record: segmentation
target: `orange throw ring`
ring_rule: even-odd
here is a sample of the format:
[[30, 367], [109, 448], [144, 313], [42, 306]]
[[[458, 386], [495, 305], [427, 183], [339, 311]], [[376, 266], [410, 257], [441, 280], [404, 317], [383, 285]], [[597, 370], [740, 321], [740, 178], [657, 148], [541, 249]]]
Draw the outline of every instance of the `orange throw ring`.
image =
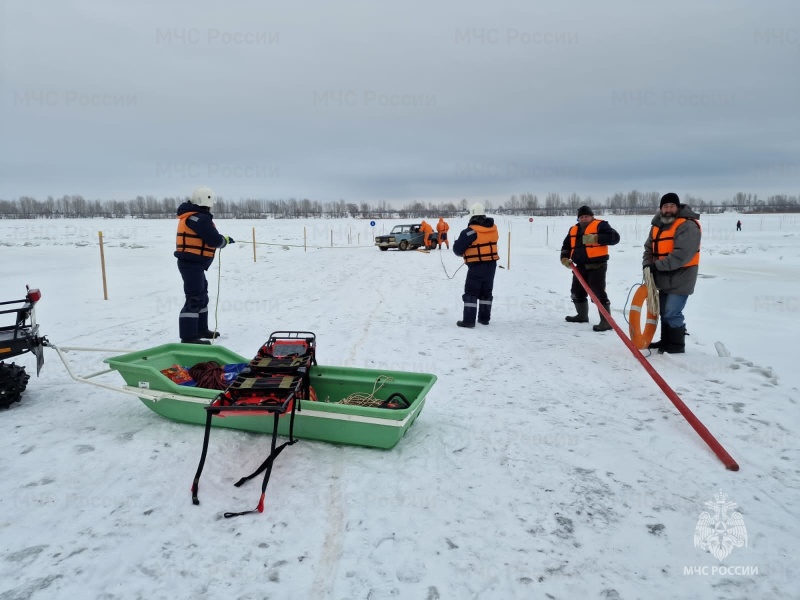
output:
[[644, 330], [641, 329], [641, 313], [645, 305], [648, 293], [647, 286], [641, 284], [636, 291], [631, 302], [629, 317], [629, 330], [631, 340], [637, 349], [646, 349], [651, 342], [655, 334], [658, 323], [658, 316], [651, 313], [648, 307]]

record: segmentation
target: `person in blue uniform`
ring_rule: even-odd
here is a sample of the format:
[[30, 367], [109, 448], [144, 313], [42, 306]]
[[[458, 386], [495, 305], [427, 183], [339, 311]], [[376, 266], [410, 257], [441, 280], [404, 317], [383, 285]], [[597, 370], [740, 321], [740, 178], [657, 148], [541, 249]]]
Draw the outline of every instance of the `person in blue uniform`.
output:
[[213, 262], [216, 251], [235, 241], [230, 237], [219, 234], [213, 221], [213, 216], [210, 211], [214, 202], [214, 193], [210, 188], [202, 186], [195, 189], [190, 200], [182, 203], [177, 210], [178, 221], [175, 256], [177, 260], [178, 269], [182, 277], [185, 296], [185, 303], [179, 315], [179, 332], [182, 343], [203, 344], [210, 344], [209, 340], [220, 335], [208, 329], [208, 309], [209, 299], [206, 272]]

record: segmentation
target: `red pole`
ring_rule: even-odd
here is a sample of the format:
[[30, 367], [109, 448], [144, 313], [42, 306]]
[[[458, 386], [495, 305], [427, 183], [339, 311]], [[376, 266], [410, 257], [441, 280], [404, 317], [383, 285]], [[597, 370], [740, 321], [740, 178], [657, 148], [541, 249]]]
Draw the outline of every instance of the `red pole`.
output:
[[629, 338], [616, 323], [600, 302], [573, 263], [572, 269], [573, 273], [592, 299], [599, 311], [605, 318], [635, 357], [688, 422], [724, 464], [727, 469], [738, 472], [739, 466], [710, 432], [685, 404], [653, 367], [642, 355]]

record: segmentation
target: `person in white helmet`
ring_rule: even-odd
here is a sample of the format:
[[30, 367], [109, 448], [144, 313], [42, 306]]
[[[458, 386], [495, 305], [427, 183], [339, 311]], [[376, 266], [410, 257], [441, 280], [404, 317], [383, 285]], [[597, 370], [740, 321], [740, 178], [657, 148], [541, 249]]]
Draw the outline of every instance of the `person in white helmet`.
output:
[[481, 204], [474, 204], [470, 209], [468, 226], [460, 234], [453, 246], [453, 253], [463, 257], [468, 268], [463, 297], [463, 319], [456, 322], [458, 327], [473, 328], [476, 321], [484, 326], [490, 323], [493, 297], [493, 284], [499, 257], [497, 246], [499, 235], [493, 219], [485, 215], [485, 207]]
[[210, 211], [214, 202], [214, 192], [208, 187], [202, 186], [195, 189], [190, 200], [182, 203], [177, 210], [178, 223], [175, 255], [184, 286], [185, 302], [179, 316], [179, 332], [182, 343], [209, 344], [208, 340], [220, 335], [209, 330], [208, 323], [208, 284], [205, 273], [212, 263], [217, 249], [223, 248], [235, 241], [230, 237], [219, 234], [213, 221], [213, 216]]

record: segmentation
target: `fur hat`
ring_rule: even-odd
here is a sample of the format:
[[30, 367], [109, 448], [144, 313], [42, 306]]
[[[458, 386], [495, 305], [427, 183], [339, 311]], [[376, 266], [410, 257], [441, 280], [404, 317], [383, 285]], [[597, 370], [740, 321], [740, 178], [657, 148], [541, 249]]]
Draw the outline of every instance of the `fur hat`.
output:
[[675, 204], [676, 206], [680, 207], [680, 201], [678, 195], [670, 192], [666, 194], [661, 197], [660, 202], [659, 208], [663, 208], [664, 204], [671, 203]]
[[594, 214], [591, 208], [587, 205], [583, 205], [578, 209], [577, 214], [578, 217], [586, 215], [590, 216], [594, 216]]

